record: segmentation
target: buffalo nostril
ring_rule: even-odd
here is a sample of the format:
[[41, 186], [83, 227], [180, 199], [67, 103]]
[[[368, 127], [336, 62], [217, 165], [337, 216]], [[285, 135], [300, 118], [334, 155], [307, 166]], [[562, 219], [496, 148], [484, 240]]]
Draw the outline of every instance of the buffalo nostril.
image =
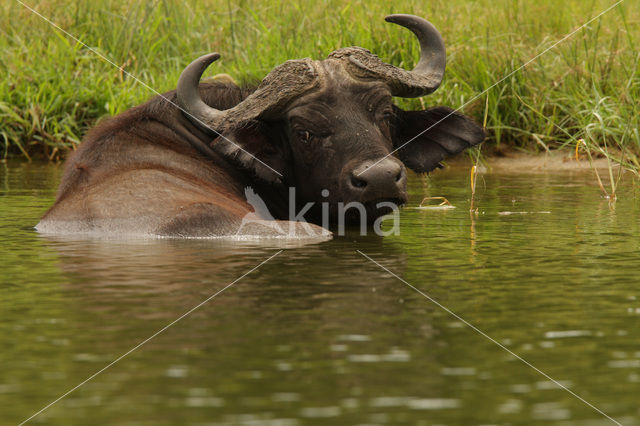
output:
[[360, 188], [364, 188], [367, 186], [367, 182], [365, 180], [361, 179], [354, 175], [352, 175], [351, 178], [351, 184], [353, 187]]
[[398, 182], [402, 179], [403, 175], [402, 171], [400, 171], [395, 177], [395, 181]]

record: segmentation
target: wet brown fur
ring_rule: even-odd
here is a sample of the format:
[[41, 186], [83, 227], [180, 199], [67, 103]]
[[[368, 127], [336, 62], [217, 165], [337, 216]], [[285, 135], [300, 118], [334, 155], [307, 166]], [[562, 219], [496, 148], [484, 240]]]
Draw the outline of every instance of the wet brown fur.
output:
[[[117, 116], [104, 120], [88, 132], [79, 148], [67, 161], [55, 203], [43, 217], [43, 223], [55, 221], [82, 220], [89, 222], [102, 213], [110, 214], [111, 208], [105, 204], [132, 202], [127, 198], [100, 200], [100, 193], [113, 193], [114, 187], [105, 188], [107, 182], [127, 188], [127, 181], [121, 182], [118, 178], [134, 171], [149, 181], [136, 183], [136, 190], [148, 188], [150, 193], [157, 190], [157, 176], [164, 176], [177, 187], [189, 186], [192, 193], [180, 202], [180, 206], [166, 206], [166, 210], [157, 212], [158, 216], [169, 215], [177, 208], [186, 222], [190, 222], [189, 215], [190, 208], [202, 222], [203, 206], [227, 217], [227, 222], [239, 219], [253, 209], [244, 199], [243, 191], [248, 178], [220, 156], [205, 157], [190, 145], [189, 138], [198, 138], [207, 143], [212, 139], [191, 124], [176, 106], [176, 95], [173, 91], [152, 99]], [[205, 102], [218, 109], [227, 109], [241, 102], [250, 92], [231, 83], [214, 82], [201, 84], [201, 94]], [[148, 232], [170, 235], [174, 232], [170, 225], [175, 223], [177, 234], [184, 235], [188, 226], [176, 222], [176, 217], [158, 217], [159, 227]], [[210, 233], [217, 234], [214, 223], [208, 223]]]

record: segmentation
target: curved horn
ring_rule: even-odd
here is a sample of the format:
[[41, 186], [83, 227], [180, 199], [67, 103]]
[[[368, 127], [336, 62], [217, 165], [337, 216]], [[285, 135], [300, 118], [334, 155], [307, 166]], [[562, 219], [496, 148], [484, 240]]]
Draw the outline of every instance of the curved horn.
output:
[[210, 53], [195, 60], [184, 69], [180, 76], [177, 86], [177, 100], [179, 105], [194, 124], [211, 134], [210, 127], [218, 123], [224, 118], [224, 113], [205, 104], [202, 100], [199, 94], [198, 89], [200, 79], [203, 73], [209, 65], [220, 58], [219, 53]]
[[386, 16], [385, 20], [407, 28], [415, 34], [419, 41], [421, 49], [420, 60], [411, 72], [386, 63], [366, 49], [355, 47], [343, 48], [332, 53], [329, 58], [345, 60], [345, 66], [352, 76], [363, 79], [377, 79], [382, 80], [390, 87], [392, 95], [402, 97], [417, 97], [426, 95], [436, 90], [442, 82], [446, 65], [446, 53], [444, 43], [437, 29], [425, 19], [412, 15], [399, 14]]
[[431, 23], [424, 19], [413, 15], [401, 14], [396, 14], [385, 17], [385, 21], [399, 25], [409, 29], [415, 34], [419, 41], [421, 49], [419, 62], [411, 72], [412, 73], [422, 75], [430, 80], [429, 86], [434, 90], [438, 88], [443, 78], [446, 66], [446, 51], [443, 39], [438, 31]]
[[213, 62], [220, 58], [219, 53], [211, 53], [198, 58], [186, 67], [180, 76], [177, 88], [177, 98], [178, 104], [192, 122], [206, 132], [219, 134], [229, 127], [240, 127], [260, 117], [270, 118], [276, 115], [289, 102], [300, 94], [312, 89], [318, 85], [318, 76], [313, 63], [310, 59], [290, 60], [274, 68], [263, 80], [256, 91], [231, 109], [221, 110], [211, 107], [202, 101], [198, 89], [200, 79], [205, 69]]

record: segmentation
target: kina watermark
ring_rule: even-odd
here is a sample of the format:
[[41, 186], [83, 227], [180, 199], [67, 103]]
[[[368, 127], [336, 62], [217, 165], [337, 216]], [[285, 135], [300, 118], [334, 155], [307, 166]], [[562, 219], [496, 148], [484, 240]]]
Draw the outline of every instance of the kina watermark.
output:
[[372, 234], [383, 236], [400, 235], [400, 206], [392, 201], [366, 202], [353, 201], [345, 202], [329, 202], [330, 191], [326, 189], [321, 190], [322, 201], [310, 201], [301, 205], [297, 201], [295, 187], [290, 187], [288, 193], [288, 214], [285, 219], [277, 220], [271, 212], [262, 198], [256, 193], [252, 187], [246, 187], [244, 193], [247, 202], [253, 207], [253, 211], [246, 214], [242, 219], [236, 235], [240, 234], [247, 225], [254, 225], [266, 228], [276, 236], [293, 236], [298, 234], [301, 229], [311, 236], [318, 234], [317, 226], [312, 225], [319, 225], [325, 230], [331, 230], [335, 235], [344, 236], [348, 230], [358, 228], [361, 236]]

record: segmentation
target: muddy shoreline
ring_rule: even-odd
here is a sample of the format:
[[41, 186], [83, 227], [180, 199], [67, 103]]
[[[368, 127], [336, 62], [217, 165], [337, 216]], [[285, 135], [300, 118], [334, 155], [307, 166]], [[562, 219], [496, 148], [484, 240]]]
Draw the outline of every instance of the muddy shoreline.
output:
[[[593, 168], [600, 170], [607, 170], [611, 166], [614, 170], [618, 170], [619, 165], [604, 158], [594, 158], [591, 163], [583, 155], [577, 160], [572, 152], [566, 151], [550, 151], [552, 152], [539, 154], [516, 152], [511, 152], [507, 154], [495, 155], [488, 155], [482, 158], [479, 165], [481, 171], [496, 172], [540, 173], [574, 171], [589, 171]], [[467, 156], [462, 156], [445, 161], [445, 169], [450, 168], [463, 168], [472, 166], [472, 160]]]

